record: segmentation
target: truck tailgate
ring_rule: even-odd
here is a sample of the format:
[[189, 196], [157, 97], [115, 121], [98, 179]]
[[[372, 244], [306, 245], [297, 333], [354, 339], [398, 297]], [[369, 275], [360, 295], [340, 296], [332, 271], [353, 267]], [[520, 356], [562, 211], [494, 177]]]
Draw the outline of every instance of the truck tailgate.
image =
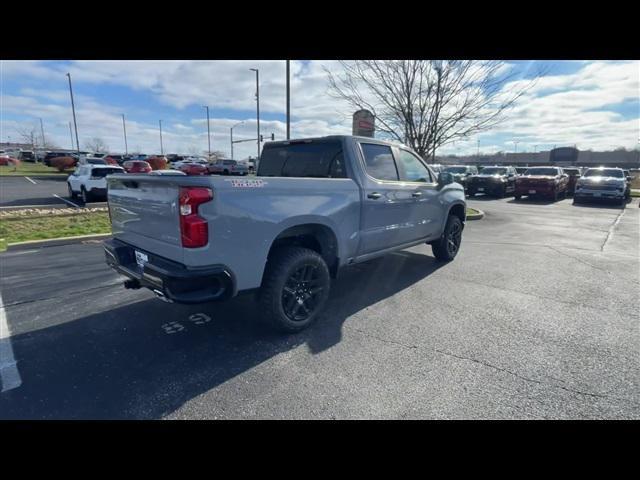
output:
[[175, 261], [182, 262], [183, 258], [179, 220], [178, 201], [179, 186], [174, 179], [141, 175], [114, 175], [108, 177], [108, 201], [113, 233], [114, 237], [140, 248]]

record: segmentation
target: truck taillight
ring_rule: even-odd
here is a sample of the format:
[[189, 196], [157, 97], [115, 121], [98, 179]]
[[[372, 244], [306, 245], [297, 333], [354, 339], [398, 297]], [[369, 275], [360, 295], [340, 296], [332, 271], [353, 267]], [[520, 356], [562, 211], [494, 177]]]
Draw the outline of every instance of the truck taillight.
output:
[[208, 225], [206, 220], [198, 215], [198, 206], [213, 199], [213, 193], [211, 189], [199, 187], [181, 187], [179, 194], [179, 208], [180, 222], [182, 245], [187, 248], [195, 248], [205, 246], [208, 242]]

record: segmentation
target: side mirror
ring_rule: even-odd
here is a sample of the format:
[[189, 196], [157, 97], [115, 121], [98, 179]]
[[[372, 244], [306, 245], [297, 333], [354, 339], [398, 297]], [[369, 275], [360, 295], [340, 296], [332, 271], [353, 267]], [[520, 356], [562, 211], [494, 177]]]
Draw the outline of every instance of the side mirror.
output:
[[627, 181], [631, 181], [633, 177], [629, 176], [626, 177]]
[[445, 186], [454, 182], [453, 176], [451, 173], [447, 172], [440, 172], [438, 175], [438, 188], [441, 188]]

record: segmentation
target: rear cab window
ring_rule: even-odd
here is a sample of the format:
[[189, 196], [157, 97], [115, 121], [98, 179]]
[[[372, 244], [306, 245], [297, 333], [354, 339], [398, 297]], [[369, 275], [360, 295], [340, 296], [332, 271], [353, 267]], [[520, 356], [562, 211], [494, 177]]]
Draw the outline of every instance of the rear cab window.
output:
[[260, 160], [257, 175], [262, 176], [319, 178], [348, 178], [344, 162], [342, 143], [339, 139], [317, 140], [265, 145]]
[[115, 168], [94, 168], [91, 172], [91, 176], [94, 177], [101, 178], [105, 177], [110, 174], [117, 173], [121, 173], [123, 169]]

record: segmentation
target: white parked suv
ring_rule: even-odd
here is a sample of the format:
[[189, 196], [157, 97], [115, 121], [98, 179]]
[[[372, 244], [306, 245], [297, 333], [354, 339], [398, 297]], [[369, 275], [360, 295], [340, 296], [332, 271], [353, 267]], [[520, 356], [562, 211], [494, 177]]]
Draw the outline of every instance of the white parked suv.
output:
[[79, 194], [85, 204], [92, 200], [99, 197], [106, 200], [107, 192], [106, 176], [115, 173], [126, 173], [122, 167], [110, 165], [101, 165], [83, 164], [78, 166], [74, 172], [67, 179], [69, 194], [71, 198], [76, 198]]

